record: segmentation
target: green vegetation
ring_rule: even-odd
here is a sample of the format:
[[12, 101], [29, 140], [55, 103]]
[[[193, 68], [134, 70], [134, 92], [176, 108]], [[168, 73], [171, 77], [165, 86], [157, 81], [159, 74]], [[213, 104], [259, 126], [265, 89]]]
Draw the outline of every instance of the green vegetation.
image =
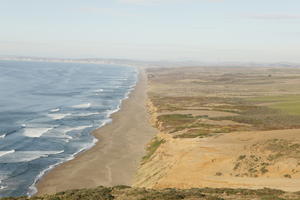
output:
[[282, 157], [288, 157], [298, 159], [300, 159], [300, 145], [299, 143], [295, 143], [292, 141], [285, 140], [281, 139], [273, 139], [268, 141], [264, 144], [264, 148], [267, 150], [272, 152], [273, 153], [268, 156], [269, 160], [274, 160], [278, 159]]
[[[235, 165], [233, 169], [235, 172], [232, 176], [245, 177], [243, 176], [250, 177], [257, 177], [261, 175], [267, 174], [269, 172], [268, 167], [270, 166], [274, 166], [275, 163], [282, 160], [282, 158], [286, 159], [291, 158], [299, 160], [300, 156], [300, 144], [295, 142], [281, 139], [271, 139], [261, 143], [257, 143], [252, 145], [251, 149], [255, 150], [259, 150], [261, 152], [268, 152], [268, 154], [252, 155], [242, 155], [238, 156], [235, 162]], [[291, 169], [291, 175], [289, 174], [284, 175], [285, 178], [291, 178], [294, 173]], [[246, 171], [248, 173], [243, 173]]]
[[245, 159], [246, 157], [246, 155], [241, 155], [238, 157], [238, 161], [241, 160]]
[[[147, 69], [155, 78], [151, 79], [151, 85], [157, 86], [150, 92], [149, 96], [154, 105], [157, 109], [158, 113], [180, 111], [198, 110], [219, 111], [238, 114], [238, 116], [224, 117], [215, 118], [209, 117], [210, 120], [230, 120], [251, 125], [247, 127], [230, 127], [226, 130], [225, 126], [207, 128], [200, 125], [199, 121], [187, 115], [175, 119], [171, 118], [161, 118], [165, 131], [177, 135], [178, 130], [182, 132], [189, 130], [189, 133], [178, 133], [183, 135], [178, 137], [204, 137], [214, 135], [213, 133], [225, 133], [237, 131], [258, 130], [271, 130], [300, 128], [300, 94], [298, 94], [300, 89], [299, 83], [300, 73], [300, 69], [275, 69], [267, 68], [263, 69], [249, 68], [227, 68], [221, 69], [217, 67], [205, 68], [187, 67], [189, 68], [163, 69]], [[199, 125], [196, 128], [195, 124]]]
[[267, 106], [270, 108], [276, 109], [291, 115], [300, 115], [300, 95], [287, 95], [283, 96], [264, 96], [252, 98], [249, 99], [250, 101], [264, 103], [269, 103], [271, 104]]
[[[154, 105], [161, 111], [169, 111], [184, 110], [188, 112], [188, 110], [209, 110], [233, 113], [238, 114], [234, 116], [218, 117], [210, 117], [206, 115], [200, 116], [194, 116], [190, 114], [175, 114], [160, 115], [157, 119], [163, 131], [170, 133], [177, 138], [184, 138], [205, 137], [214, 135], [218, 133], [228, 133], [237, 131], [260, 130], [275, 130], [300, 128], [300, 95], [288, 95], [286, 96], [264, 96], [252, 98], [235, 98], [213, 97], [198, 96], [196, 97], [162, 97], [152, 96]], [[205, 123], [202, 119], [207, 119], [216, 121], [229, 120], [243, 124], [247, 124], [252, 126], [222, 125]], [[258, 103], [269, 103], [263, 106]]]
[[286, 95], [282, 96], [261, 96], [250, 98], [248, 99], [255, 102], [262, 102], [260, 103], [269, 102], [282, 102], [293, 101], [298, 100], [299, 102], [300, 98], [300, 95]]
[[268, 172], [268, 171], [269, 170], [264, 167], [263, 166], [260, 170], [262, 174], [264, 174]]
[[[174, 135], [174, 138], [187, 138], [204, 137], [211, 136], [218, 133], [227, 133], [240, 130], [246, 130], [246, 128], [242, 126], [234, 125], [226, 125], [209, 124], [202, 122], [202, 119], [208, 119], [208, 115], [198, 116], [194, 116], [190, 114], [168, 114], [166, 115], [161, 115], [157, 118], [158, 122], [157, 127], [160, 122], [162, 130], [164, 131]], [[177, 133], [180, 132], [179, 134]]]
[[198, 119], [189, 114], [188, 115], [180, 114], [172, 114], [168, 115], [162, 115], [158, 117], [158, 121], [159, 121], [165, 124], [166, 127], [172, 127], [176, 126], [178, 128], [183, 127], [189, 125], [193, 123]]
[[211, 135], [213, 134], [210, 134], [209, 130], [197, 129], [193, 129], [189, 130], [186, 132], [182, 134], [175, 135], [174, 138], [191, 138], [202, 137], [206, 137]]
[[260, 200], [298, 200], [300, 197], [300, 193], [287, 193], [280, 190], [275, 190], [266, 188], [257, 190], [243, 189], [234, 189], [222, 188], [218, 189], [212, 188], [198, 188], [182, 190], [173, 188], [156, 190], [152, 189], [137, 188], [133, 188], [126, 186], [104, 187], [101, 186], [93, 189], [87, 189], [71, 190], [63, 192], [58, 193], [54, 195], [37, 196], [29, 198], [30, 197], [15, 197], [3, 198], [0, 200], [251, 200], [255, 199]]
[[216, 172], [216, 176], [221, 176], [224, 175], [220, 172]]
[[[186, 114], [170, 114], [168, 115], [162, 115], [158, 117], [158, 121], [163, 124], [162, 125], [165, 131], [167, 131], [170, 133], [174, 133], [188, 129], [188, 133], [174, 136], [176, 137], [180, 137], [185, 138], [201, 136], [202, 135], [206, 135], [209, 131], [207, 130], [211, 127], [210, 125], [197, 123], [198, 119], [202, 117], [203, 116], [193, 116], [190, 114], [184, 115]], [[199, 129], [200, 126], [203, 129]]]
[[289, 114], [294, 115], [300, 115], [300, 100], [298, 101], [289, 102], [279, 103], [269, 106], [272, 108], [281, 110]]
[[287, 178], [291, 178], [293, 177], [289, 174], [285, 174], [284, 177]]
[[229, 98], [215, 97], [195, 96], [192, 97], [188, 96], [183, 96], [185, 97], [180, 96], [176, 97], [177, 96], [167, 97], [162, 97], [155, 95], [149, 95], [151, 100], [155, 106], [158, 110], [158, 112], [170, 111], [187, 110], [197, 110], [197, 107], [205, 106], [207, 104], [215, 103], [217, 104], [224, 103], [224, 101], [229, 102], [237, 102], [235, 101], [239, 99]]
[[143, 162], [145, 162], [151, 158], [151, 157], [159, 147], [161, 144], [165, 143], [165, 140], [157, 138], [156, 136], [150, 143], [147, 147], [147, 153], [143, 158]]
[[292, 115], [282, 112], [278, 110], [266, 107], [265, 106], [247, 105], [247, 102], [243, 102], [246, 104], [244, 106], [238, 105], [240, 106], [232, 106], [232, 109], [239, 109], [239, 115], [235, 116], [221, 117], [217, 118], [213, 118], [211, 119], [218, 120], [231, 120], [236, 122], [248, 124], [252, 125], [252, 130], [272, 130], [287, 129], [300, 128], [300, 115]]

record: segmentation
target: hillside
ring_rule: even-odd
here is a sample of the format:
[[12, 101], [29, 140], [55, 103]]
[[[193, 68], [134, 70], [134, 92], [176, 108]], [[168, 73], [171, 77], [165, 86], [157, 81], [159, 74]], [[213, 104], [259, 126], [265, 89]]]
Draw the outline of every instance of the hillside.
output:
[[258, 189], [266, 187], [280, 189], [287, 191], [300, 191], [300, 73], [300, 69], [268, 68], [204, 67], [202, 68], [191, 67], [187, 68], [148, 69], [149, 85], [149, 101], [148, 106], [152, 116], [152, 125], [158, 129], [158, 135], [149, 143], [148, 152], [143, 161], [137, 175], [135, 186], [151, 188], [179, 188], [183, 189], [207, 187], [218, 188], [226, 187], [233, 188], [245, 188]]

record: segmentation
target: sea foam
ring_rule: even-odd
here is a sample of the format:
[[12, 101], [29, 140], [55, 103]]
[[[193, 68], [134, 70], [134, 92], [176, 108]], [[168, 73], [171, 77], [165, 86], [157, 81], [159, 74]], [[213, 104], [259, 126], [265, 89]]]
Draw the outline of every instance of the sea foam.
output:
[[66, 113], [68, 114], [48, 114], [49, 117], [55, 120], [59, 120], [71, 115], [72, 114]]
[[99, 93], [105, 91], [102, 89], [98, 89], [93, 91]]
[[53, 128], [25, 128], [24, 132], [23, 133], [24, 136], [29, 137], [36, 138], [40, 137], [47, 132]]
[[15, 151], [16, 150], [11, 150], [9, 151], [0, 151], [0, 157], [10, 154], [14, 153]]
[[10, 150], [12, 151], [3, 152], [1, 157], [1, 151], [0, 154], [0, 163], [12, 163], [27, 162], [38, 159], [38, 158], [47, 157], [50, 155], [63, 153], [65, 151], [61, 150], [63, 151], [20, 151]]
[[7, 188], [7, 186], [0, 186], [0, 190], [3, 190]]
[[59, 108], [55, 108], [55, 109], [50, 110], [50, 112], [59, 112], [61, 110]]
[[91, 105], [91, 103], [86, 103], [84, 104], [80, 104], [72, 106], [72, 108], [89, 108]]
[[0, 190], [3, 190], [7, 188], [8, 187], [4, 185], [3, 186], [2, 181], [5, 177], [1, 177], [0, 175]]
[[91, 128], [93, 126], [77, 126], [79, 127], [65, 128], [64, 131], [65, 133], [73, 131], [77, 131], [82, 130], [87, 128]]
[[52, 169], [61, 164], [67, 161], [74, 159], [76, 155], [84, 151], [86, 151], [94, 146], [98, 141], [98, 139], [94, 138], [93, 137], [93, 142], [85, 147], [76, 152], [72, 155], [62, 161], [57, 163], [53, 165], [51, 165], [47, 168], [39, 173], [39, 175], [35, 178], [34, 183], [30, 186], [28, 191], [27, 194], [30, 197], [35, 194], [37, 193], [36, 183], [40, 180], [43, 175]]
[[97, 115], [101, 113], [95, 112], [93, 113], [85, 113], [77, 114], [74, 116], [83, 117], [87, 117], [93, 115]]

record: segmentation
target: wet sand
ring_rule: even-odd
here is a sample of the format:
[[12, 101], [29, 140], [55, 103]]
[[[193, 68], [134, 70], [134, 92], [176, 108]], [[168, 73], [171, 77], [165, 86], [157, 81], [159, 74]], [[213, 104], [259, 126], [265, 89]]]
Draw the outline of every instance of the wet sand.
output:
[[112, 123], [106, 125], [94, 131], [93, 134], [99, 141], [92, 149], [80, 154], [74, 159], [65, 163], [60, 165], [48, 173], [37, 183], [38, 195], [45, 194], [50, 194], [71, 189], [89, 188], [99, 186], [127, 185], [131, 185], [140, 162], [145, 152], [145, 146], [155, 134], [156, 130], [152, 128], [149, 122], [149, 116], [146, 109], [147, 89], [147, 84], [146, 75], [143, 69], [140, 69], [139, 80], [134, 91], [131, 92], [128, 99], [124, 100], [120, 110], [112, 115]]

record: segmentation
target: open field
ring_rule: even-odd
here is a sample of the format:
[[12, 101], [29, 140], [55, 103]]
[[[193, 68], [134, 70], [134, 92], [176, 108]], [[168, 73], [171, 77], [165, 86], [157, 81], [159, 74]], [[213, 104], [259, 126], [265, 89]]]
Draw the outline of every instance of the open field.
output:
[[165, 188], [174, 187], [179, 188], [212, 187], [251, 188], [256, 189], [266, 187], [281, 189], [288, 191], [300, 191], [300, 69], [294, 68], [268, 68], [204, 67], [200, 68], [194, 67], [179, 68], [148, 69], [149, 87], [149, 100], [148, 107], [152, 117], [151, 123], [160, 131], [155, 140], [149, 143], [151, 151], [146, 160], [143, 161], [136, 178], [135, 186], [140, 186], [152, 188]]
[[248, 99], [255, 102], [260, 102], [263, 103], [261, 104], [266, 103], [264, 104], [271, 108], [280, 110], [288, 114], [293, 115], [300, 115], [300, 95], [287, 95], [283, 96], [264, 96]]

